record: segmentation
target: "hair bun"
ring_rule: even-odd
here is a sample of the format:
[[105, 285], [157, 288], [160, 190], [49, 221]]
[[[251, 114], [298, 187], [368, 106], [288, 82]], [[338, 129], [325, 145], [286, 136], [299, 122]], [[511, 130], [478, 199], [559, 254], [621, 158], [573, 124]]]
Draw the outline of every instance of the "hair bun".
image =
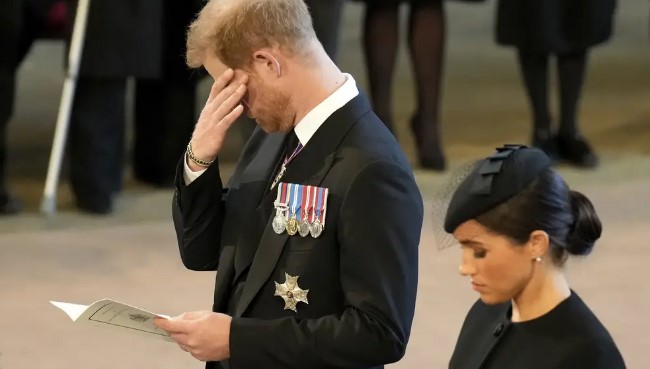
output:
[[574, 221], [572, 228], [567, 239], [566, 248], [569, 253], [575, 255], [588, 255], [591, 251], [596, 241], [600, 238], [602, 230], [601, 222], [591, 201], [586, 196], [579, 192], [571, 190], [570, 193], [570, 200]]

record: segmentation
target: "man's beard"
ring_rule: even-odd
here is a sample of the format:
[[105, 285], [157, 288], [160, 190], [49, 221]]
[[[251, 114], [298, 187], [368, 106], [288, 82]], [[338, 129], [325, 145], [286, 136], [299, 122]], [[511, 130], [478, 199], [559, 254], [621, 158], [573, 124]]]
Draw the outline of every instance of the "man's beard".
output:
[[279, 131], [284, 132], [288, 132], [293, 129], [294, 121], [293, 123], [294, 115], [291, 111], [292, 106], [291, 99], [288, 95], [267, 88], [267, 92], [261, 102], [261, 106], [254, 114], [256, 122], [267, 132], [274, 132]]

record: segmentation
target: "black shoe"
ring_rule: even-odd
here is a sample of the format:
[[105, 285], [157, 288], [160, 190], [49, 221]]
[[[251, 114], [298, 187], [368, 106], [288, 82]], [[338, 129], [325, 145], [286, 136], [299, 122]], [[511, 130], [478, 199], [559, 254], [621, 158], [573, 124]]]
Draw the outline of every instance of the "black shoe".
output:
[[559, 157], [569, 163], [578, 167], [587, 168], [596, 168], [600, 164], [597, 156], [592, 148], [585, 138], [580, 135], [564, 136], [560, 134], [557, 137], [557, 145]]
[[16, 198], [9, 194], [5, 193], [0, 195], [0, 216], [7, 216], [19, 214], [23, 209], [22, 203]]
[[111, 200], [105, 201], [107, 200], [92, 199], [94, 200], [81, 199], [77, 199], [76, 204], [77, 208], [81, 211], [87, 213], [97, 215], [110, 215], [113, 211], [113, 201]]
[[420, 166], [424, 169], [432, 170], [441, 172], [446, 170], [446, 160], [437, 137], [432, 138], [422, 132], [426, 129], [416, 113], [411, 119], [410, 123], [416, 146]]

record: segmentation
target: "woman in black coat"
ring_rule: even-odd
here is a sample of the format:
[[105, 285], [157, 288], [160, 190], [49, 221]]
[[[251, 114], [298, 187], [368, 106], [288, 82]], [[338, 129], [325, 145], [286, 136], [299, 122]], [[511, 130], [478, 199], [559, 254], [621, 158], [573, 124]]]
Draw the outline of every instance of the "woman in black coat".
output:
[[443, 0], [360, 0], [366, 2], [366, 7], [363, 30], [363, 44], [371, 98], [374, 110], [391, 131], [395, 132], [393, 125], [392, 102], [392, 82], [399, 41], [399, 5], [407, 2], [410, 8], [408, 32], [408, 42], [415, 78], [417, 102], [416, 110], [411, 118], [411, 129], [415, 139], [419, 164], [424, 168], [440, 171], [445, 169], [446, 163], [441, 144], [439, 117], [440, 92], [442, 79], [445, 39], [445, 19]]
[[569, 255], [588, 255], [601, 233], [601, 224], [590, 200], [579, 192], [570, 190], [559, 174], [550, 169], [551, 160], [539, 149], [509, 144], [477, 164], [453, 194], [445, 219], [444, 230], [449, 233], [461, 244], [462, 254], [460, 274], [471, 278], [471, 286], [481, 295], [467, 315], [449, 365], [449, 369], [535, 369], [625, 369], [625, 364], [610, 334], [588, 307], [570, 287], [561, 268]]
[[[580, 132], [577, 115], [578, 105], [582, 90], [587, 63], [587, 55], [591, 48], [608, 40], [611, 36], [616, 0], [498, 0], [496, 39], [499, 44], [514, 47], [518, 50], [518, 60], [532, 109], [533, 121], [532, 144], [543, 150], [554, 159], [561, 159], [582, 167], [595, 167], [598, 163], [597, 157], [590, 145]], [[557, 57], [560, 94], [560, 105], [559, 128], [555, 133], [552, 127], [548, 104], [548, 61], [551, 54]]]

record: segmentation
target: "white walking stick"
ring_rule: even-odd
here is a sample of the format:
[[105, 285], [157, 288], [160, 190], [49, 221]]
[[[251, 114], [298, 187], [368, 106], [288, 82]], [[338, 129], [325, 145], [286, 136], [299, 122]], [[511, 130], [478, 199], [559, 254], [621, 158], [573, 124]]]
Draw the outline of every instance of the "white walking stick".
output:
[[74, 95], [80, 65], [88, 15], [90, 0], [79, 0], [78, 2], [68, 57], [68, 69], [63, 88], [57, 119], [54, 138], [49, 163], [45, 187], [41, 204], [41, 213], [48, 215], [56, 214], [57, 202], [57, 190], [65, 148], [66, 141]]

